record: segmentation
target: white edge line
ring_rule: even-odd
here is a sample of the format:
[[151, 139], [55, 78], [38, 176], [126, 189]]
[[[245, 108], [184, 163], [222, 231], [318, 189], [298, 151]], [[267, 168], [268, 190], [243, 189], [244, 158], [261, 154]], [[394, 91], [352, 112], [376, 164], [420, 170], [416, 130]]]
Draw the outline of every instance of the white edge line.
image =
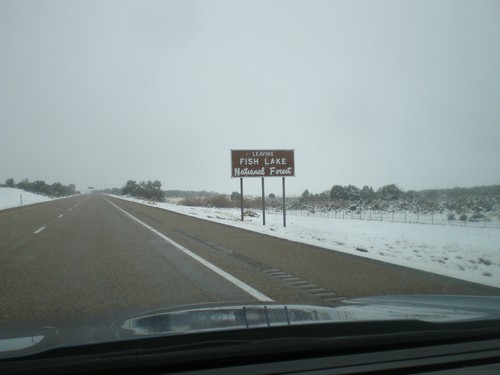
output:
[[36, 234], [37, 234], [44, 230], [46, 227], [42, 227], [40, 228], [33, 233]]
[[119, 207], [107, 199], [103, 197], [102, 198], [122, 212], [160, 237], [187, 255], [191, 257], [200, 263], [224, 278], [249, 294], [261, 302], [275, 302], [273, 300], [257, 290], [223, 270], [174, 241], [160, 232], [143, 222]]

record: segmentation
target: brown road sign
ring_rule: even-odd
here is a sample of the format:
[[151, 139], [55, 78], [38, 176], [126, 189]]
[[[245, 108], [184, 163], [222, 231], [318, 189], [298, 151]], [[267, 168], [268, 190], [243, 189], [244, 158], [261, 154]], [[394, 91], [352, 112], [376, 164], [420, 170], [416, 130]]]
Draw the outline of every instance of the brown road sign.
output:
[[231, 150], [231, 156], [232, 164], [231, 177], [241, 178], [244, 177], [291, 177], [295, 176], [294, 159], [294, 150]]

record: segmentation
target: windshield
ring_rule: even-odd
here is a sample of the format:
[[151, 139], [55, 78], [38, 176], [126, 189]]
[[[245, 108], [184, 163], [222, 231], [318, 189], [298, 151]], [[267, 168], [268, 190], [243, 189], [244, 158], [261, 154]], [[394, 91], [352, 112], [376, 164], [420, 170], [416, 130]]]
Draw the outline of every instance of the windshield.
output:
[[[276, 306], [280, 324], [290, 324], [290, 310], [307, 323], [325, 316], [338, 320], [415, 319], [437, 315], [440, 320], [488, 316], [482, 312], [467, 313], [477, 300], [469, 300], [450, 315], [444, 312], [450, 296], [500, 296], [500, 147], [500, 2], [483, 0], [466, 1], [152, 0], [2, 0], [0, 6], [0, 350], [35, 345], [51, 332], [97, 322], [108, 328], [133, 332], [166, 331], [150, 327], [155, 311], [178, 311], [169, 317], [177, 332], [197, 327], [227, 327], [272, 326], [271, 309], [252, 310], [251, 305]], [[387, 315], [382, 306], [402, 303], [397, 298], [355, 314], [347, 301], [371, 296], [432, 296], [441, 312], [412, 308], [411, 300], [394, 315]], [[343, 307], [326, 313], [311, 306]], [[195, 325], [189, 313], [201, 308]], [[29, 332], [15, 333], [8, 327], [20, 327]], [[301, 314], [295, 305], [308, 305]], [[234, 306], [246, 307], [233, 313]]]

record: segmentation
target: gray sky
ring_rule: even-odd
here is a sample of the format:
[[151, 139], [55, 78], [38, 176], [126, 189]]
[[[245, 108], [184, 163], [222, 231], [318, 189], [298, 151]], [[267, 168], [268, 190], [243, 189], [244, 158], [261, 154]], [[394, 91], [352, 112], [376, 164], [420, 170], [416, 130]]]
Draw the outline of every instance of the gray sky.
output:
[[[152, 1], [0, 0], [0, 182], [13, 178], [77, 184], [78, 189], [123, 186], [126, 180], [161, 180], [164, 189], [209, 190], [227, 193], [239, 190], [239, 179], [230, 179], [230, 149], [295, 149], [296, 177], [287, 179], [287, 192], [298, 195], [306, 188], [317, 194], [336, 184], [379, 187], [394, 182], [405, 190], [500, 184], [500, 1], [469, 0], [396, 1], [237, 1]], [[266, 180], [266, 193], [280, 194], [280, 178]], [[260, 179], [245, 179], [246, 192], [259, 195]]]

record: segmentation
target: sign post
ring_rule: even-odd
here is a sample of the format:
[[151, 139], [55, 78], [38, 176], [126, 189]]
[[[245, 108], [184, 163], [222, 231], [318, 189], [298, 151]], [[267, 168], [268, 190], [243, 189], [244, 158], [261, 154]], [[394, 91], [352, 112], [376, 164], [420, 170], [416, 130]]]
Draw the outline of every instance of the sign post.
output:
[[262, 177], [262, 205], [263, 221], [263, 225], [265, 225], [265, 194], [264, 181], [264, 177]]
[[282, 193], [283, 201], [282, 205], [283, 217], [283, 227], [286, 227], [286, 217], [285, 192], [285, 177], [283, 177], [282, 180]]
[[243, 197], [243, 178], [240, 178], [240, 198], [241, 216], [241, 221], [244, 221], [244, 214]]
[[262, 199], [263, 225], [265, 225], [265, 198], [264, 177], [282, 177], [283, 193], [283, 226], [286, 227], [285, 189], [285, 177], [295, 177], [294, 154], [294, 149], [291, 150], [231, 150], [231, 178], [240, 178], [241, 204], [241, 219], [244, 220], [243, 205], [243, 178], [252, 177], [261, 177], [262, 181]]

